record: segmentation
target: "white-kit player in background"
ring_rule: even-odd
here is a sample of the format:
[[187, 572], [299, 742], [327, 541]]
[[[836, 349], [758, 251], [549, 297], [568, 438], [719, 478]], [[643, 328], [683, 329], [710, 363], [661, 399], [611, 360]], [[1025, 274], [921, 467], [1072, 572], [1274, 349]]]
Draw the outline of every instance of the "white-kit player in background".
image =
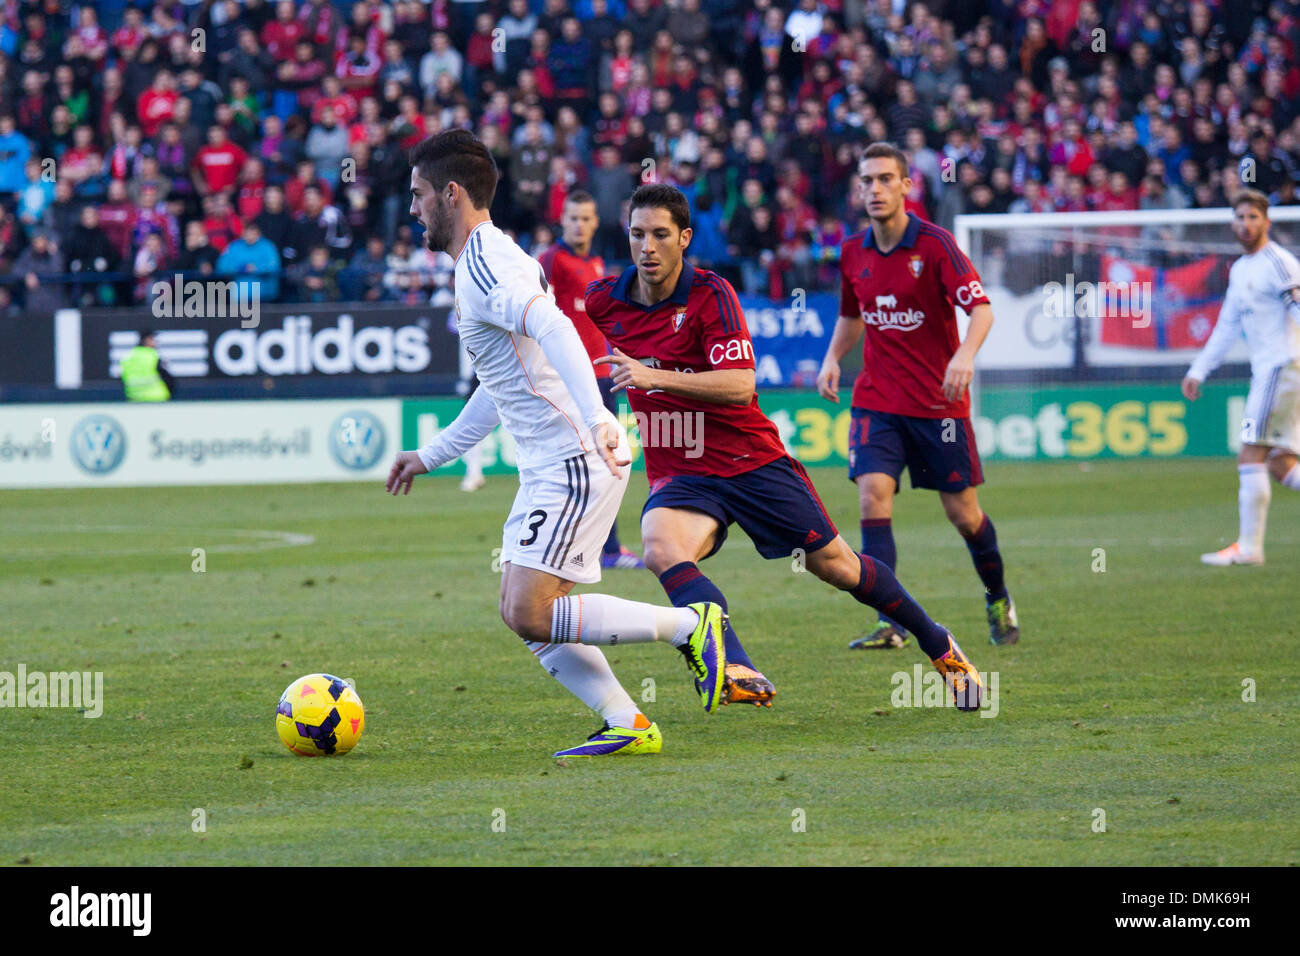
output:
[[1251, 382], [1243, 416], [1239, 457], [1239, 537], [1225, 549], [1202, 555], [1201, 560], [1209, 565], [1263, 564], [1267, 513], [1271, 496], [1270, 475], [1289, 489], [1300, 491], [1300, 360], [1300, 264], [1294, 255], [1269, 238], [1268, 196], [1254, 190], [1244, 190], [1233, 199], [1233, 233], [1246, 252], [1231, 267], [1227, 292], [1214, 330], [1182, 382], [1182, 393], [1190, 402], [1200, 397], [1200, 385], [1219, 364], [1236, 339], [1244, 334], [1250, 352]]
[[411, 150], [411, 214], [420, 220], [429, 249], [445, 251], [455, 259], [455, 306], [461, 341], [473, 360], [479, 385], [456, 419], [421, 450], [399, 452], [387, 479], [388, 493], [409, 492], [413, 479], [464, 453], [500, 423], [515, 441], [520, 486], [502, 535], [500, 612], [506, 624], [522, 638], [547, 671], [604, 719], [604, 726], [585, 743], [555, 756], [594, 756], [659, 752], [662, 736], [621, 687], [597, 645], [666, 641], [682, 651], [708, 714], [720, 704], [725, 669], [722, 607], [710, 602], [667, 608], [602, 594], [569, 595], [575, 584], [600, 581], [602, 548], [625, 493], [631, 458], [626, 433], [604, 406], [589, 357], [570, 319], [557, 307], [539, 264], [492, 223], [488, 212], [499, 178], [491, 152], [468, 131], [456, 129], [431, 136]]

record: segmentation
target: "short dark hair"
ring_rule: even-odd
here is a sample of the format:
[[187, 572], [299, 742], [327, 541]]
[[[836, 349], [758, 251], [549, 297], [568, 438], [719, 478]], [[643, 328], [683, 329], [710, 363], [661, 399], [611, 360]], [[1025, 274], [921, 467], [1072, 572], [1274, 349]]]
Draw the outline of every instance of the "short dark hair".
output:
[[885, 142], [876, 142], [869, 145], [862, 154], [861, 161], [876, 158], [894, 159], [898, 165], [901, 178], [906, 178], [908, 174], [908, 162], [904, 153], [891, 143]]
[[565, 200], [565, 204], [573, 203], [578, 204], [594, 204], [596, 199], [588, 192], [584, 190], [574, 190], [568, 194]]
[[487, 209], [491, 204], [498, 184], [499, 174], [495, 161], [489, 149], [468, 130], [452, 129], [430, 136], [413, 147], [409, 155], [410, 164], [439, 191], [452, 181], [458, 183], [466, 192], [476, 209]]
[[690, 228], [690, 213], [689, 204], [684, 194], [674, 186], [660, 183], [648, 183], [640, 186], [634, 193], [631, 199], [628, 213], [630, 218], [633, 211], [643, 207], [666, 209], [670, 214], [674, 223], [680, 231]]
[[1264, 218], [1269, 218], [1269, 197], [1259, 190], [1245, 188], [1232, 197], [1232, 207], [1234, 211], [1241, 205], [1248, 204], [1257, 209]]

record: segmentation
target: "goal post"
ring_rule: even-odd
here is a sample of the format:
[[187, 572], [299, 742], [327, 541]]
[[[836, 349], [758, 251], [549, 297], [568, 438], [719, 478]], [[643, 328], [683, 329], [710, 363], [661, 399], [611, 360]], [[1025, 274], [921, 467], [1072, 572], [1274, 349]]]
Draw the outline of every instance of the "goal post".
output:
[[[1239, 426], [1250, 371], [1244, 339], [1235, 344], [1195, 404], [1183, 399], [1178, 384], [1217, 322], [1231, 264], [1243, 253], [1231, 232], [1232, 209], [1212, 209], [961, 215], [954, 220], [954, 237], [978, 271], [994, 312], [994, 325], [976, 360], [972, 415], [982, 457], [992, 460], [1056, 460], [1232, 454], [1240, 447]], [[1270, 208], [1271, 239], [1300, 254], [1300, 207]], [[963, 337], [968, 318], [958, 312]]]

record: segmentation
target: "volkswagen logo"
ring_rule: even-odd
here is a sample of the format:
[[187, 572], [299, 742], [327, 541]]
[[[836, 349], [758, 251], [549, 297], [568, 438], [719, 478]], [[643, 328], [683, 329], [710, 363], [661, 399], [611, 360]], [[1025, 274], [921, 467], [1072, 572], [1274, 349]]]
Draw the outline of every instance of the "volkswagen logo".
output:
[[126, 431], [114, 418], [106, 415], [93, 415], [81, 420], [74, 428], [70, 440], [71, 453], [74, 461], [81, 470], [92, 475], [105, 475], [116, 469], [123, 461], [127, 448]]
[[362, 410], [348, 412], [337, 419], [331, 427], [329, 437], [329, 446], [334, 459], [345, 468], [358, 471], [368, 470], [376, 464], [385, 452], [386, 438], [383, 426], [375, 416]]

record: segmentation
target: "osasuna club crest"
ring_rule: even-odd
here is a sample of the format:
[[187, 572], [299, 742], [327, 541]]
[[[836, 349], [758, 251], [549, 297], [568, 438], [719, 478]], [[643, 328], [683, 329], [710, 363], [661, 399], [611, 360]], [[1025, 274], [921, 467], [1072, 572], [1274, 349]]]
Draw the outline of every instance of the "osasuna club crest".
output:
[[914, 277], [919, 278], [921, 274], [923, 266], [923, 260], [921, 256], [912, 256], [909, 261], [909, 268]]
[[673, 329], [674, 333], [679, 330], [686, 317], [686, 310], [681, 310], [674, 315], [673, 320]]

